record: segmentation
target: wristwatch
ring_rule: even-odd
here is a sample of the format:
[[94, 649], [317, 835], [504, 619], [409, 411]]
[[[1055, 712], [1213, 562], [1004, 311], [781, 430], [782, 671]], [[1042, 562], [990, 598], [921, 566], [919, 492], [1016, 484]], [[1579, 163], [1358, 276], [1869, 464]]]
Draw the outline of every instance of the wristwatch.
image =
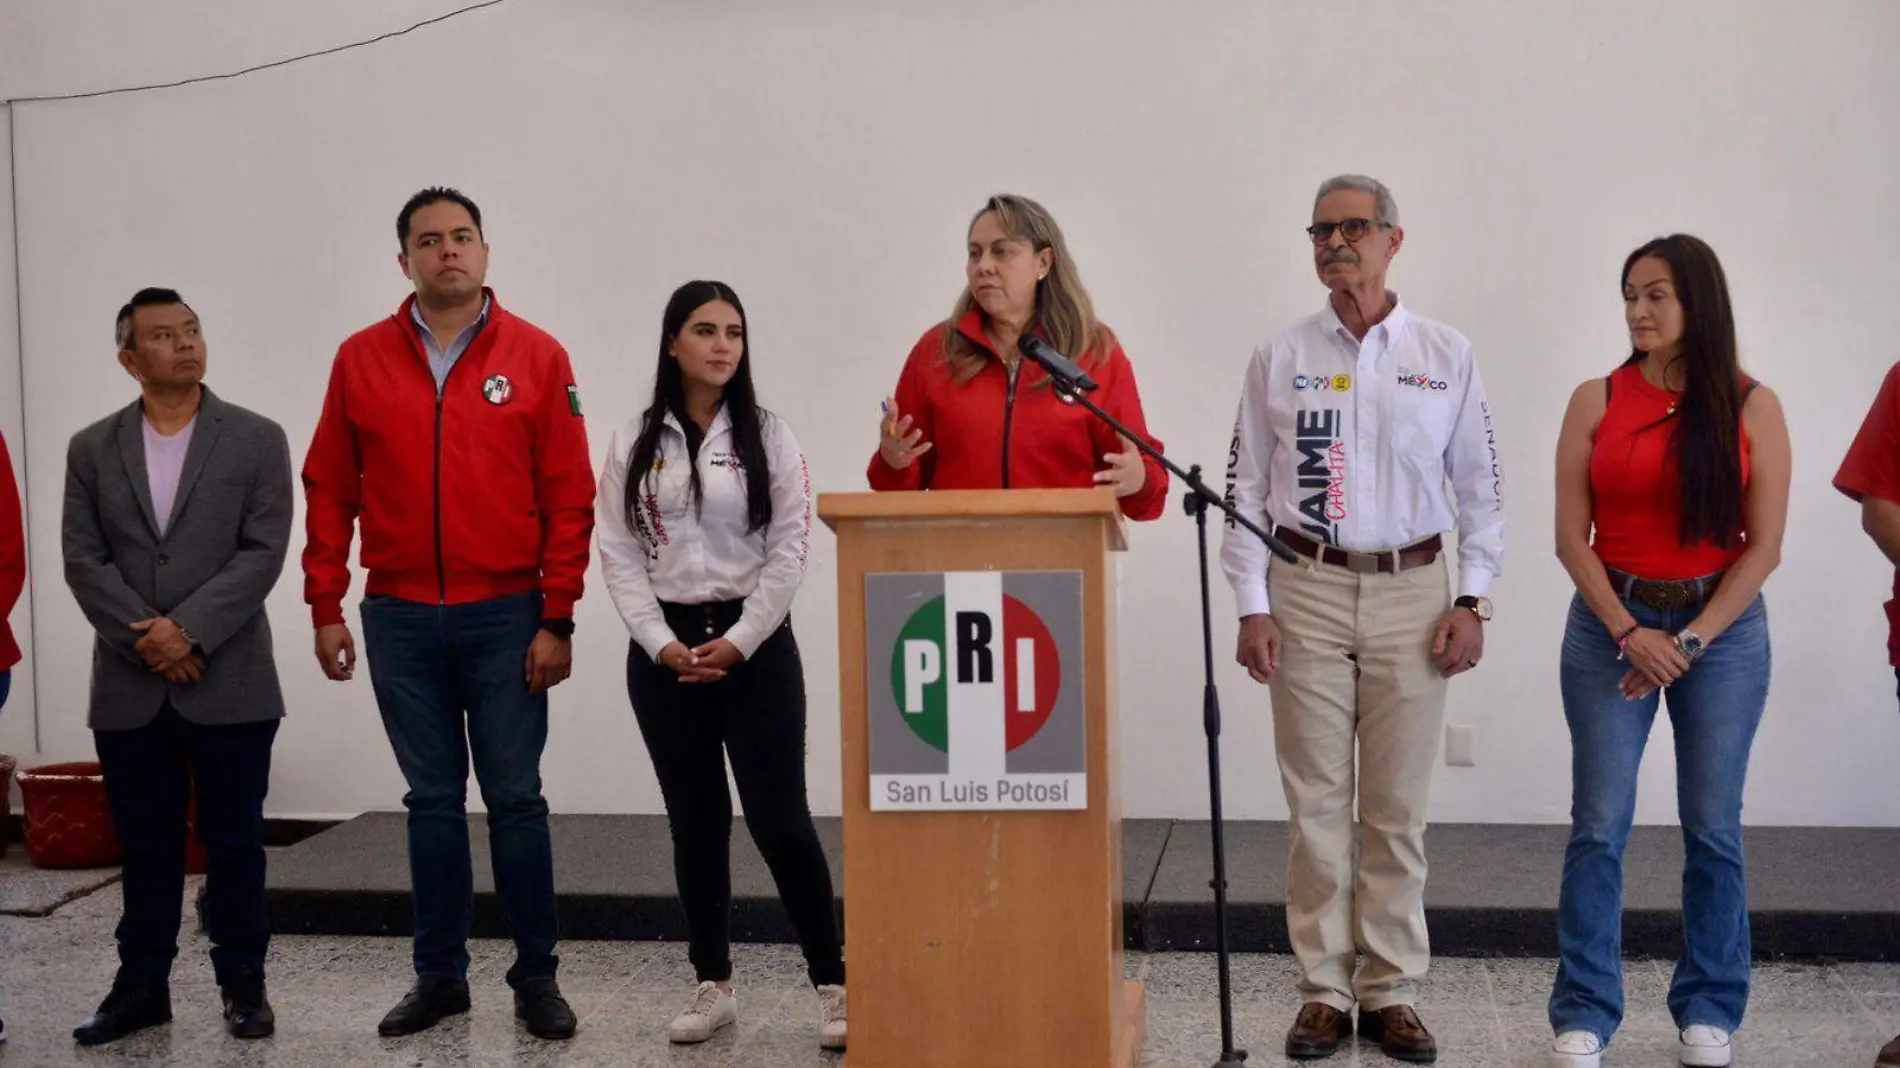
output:
[[565, 639], [571, 639], [575, 629], [575, 624], [572, 618], [548, 618], [541, 621], [540, 628], [558, 638]]
[[1493, 604], [1487, 597], [1471, 596], [1467, 595], [1457, 598], [1454, 602], [1455, 607], [1467, 609], [1474, 613], [1482, 622], [1490, 622], [1493, 617]]
[[1706, 641], [1691, 631], [1685, 629], [1676, 635], [1675, 640], [1678, 647], [1684, 657], [1692, 663], [1698, 659], [1706, 650]]

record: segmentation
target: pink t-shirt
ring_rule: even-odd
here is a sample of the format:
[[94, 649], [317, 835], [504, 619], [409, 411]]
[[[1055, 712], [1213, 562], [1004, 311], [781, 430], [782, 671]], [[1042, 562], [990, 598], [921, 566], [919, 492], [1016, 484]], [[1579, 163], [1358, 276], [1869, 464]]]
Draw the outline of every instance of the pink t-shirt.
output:
[[186, 457], [195, 430], [196, 416], [179, 432], [168, 437], [160, 434], [148, 419], [142, 420], [145, 455], [152, 504], [159, 535], [163, 538], [170, 521]]

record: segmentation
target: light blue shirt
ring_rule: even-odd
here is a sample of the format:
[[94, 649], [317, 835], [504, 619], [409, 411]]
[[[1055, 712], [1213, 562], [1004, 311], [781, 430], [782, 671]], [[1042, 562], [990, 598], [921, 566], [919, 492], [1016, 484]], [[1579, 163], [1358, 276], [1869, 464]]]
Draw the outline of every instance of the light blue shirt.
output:
[[485, 295], [481, 312], [475, 321], [461, 331], [444, 350], [422, 316], [419, 302], [412, 307], [412, 318], [418, 327], [429, 365], [440, 395], [444, 387], [448, 375], [485, 324], [490, 314], [491, 300]]

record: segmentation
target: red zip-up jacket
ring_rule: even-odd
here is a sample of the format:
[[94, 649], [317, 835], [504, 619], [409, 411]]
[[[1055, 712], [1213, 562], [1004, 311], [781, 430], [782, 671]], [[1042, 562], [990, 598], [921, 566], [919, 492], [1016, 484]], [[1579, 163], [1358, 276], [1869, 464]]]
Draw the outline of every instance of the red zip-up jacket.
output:
[[21, 661], [21, 653], [7, 620], [24, 588], [26, 568], [22, 507], [5, 439], [0, 436], [0, 671], [9, 669]]
[[[958, 324], [959, 332], [990, 357], [976, 375], [963, 383], [953, 381], [943, 342], [944, 323], [929, 330], [914, 346], [901, 373], [894, 397], [900, 416], [909, 416], [932, 447], [902, 470], [892, 468], [878, 452], [872, 455], [866, 477], [876, 491], [1092, 487], [1095, 473], [1108, 467], [1102, 456], [1125, 447], [1117, 435], [1085, 408], [1062, 400], [1048, 384], [1048, 374], [1028, 360], [1021, 363], [1014, 383], [983, 332], [981, 313], [973, 308]], [[1160, 451], [1163, 443], [1148, 433], [1132, 366], [1111, 332], [1107, 353], [1083, 367], [1099, 386], [1089, 399]], [[1169, 479], [1166, 469], [1144, 455], [1146, 476], [1142, 489], [1118, 502], [1125, 516], [1137, 520], [1157, 519], [1165, 508]]]
[[433, 604], [461, 604], [540, 589], [544, 618], [568, 618], [581, 594], [593, 525], [594, 482], [580, 402], [568, 356], [551, 336], [502, 308], [490, 292], [489, 319], [448, 374], [439, 396], [408, 298], [395, 315], [352, 336], [339, 350], [303, 473], [306, 501], [305, 597], [317, 627], [342, 622], [353, 524], [361, 520], [367, 593]]

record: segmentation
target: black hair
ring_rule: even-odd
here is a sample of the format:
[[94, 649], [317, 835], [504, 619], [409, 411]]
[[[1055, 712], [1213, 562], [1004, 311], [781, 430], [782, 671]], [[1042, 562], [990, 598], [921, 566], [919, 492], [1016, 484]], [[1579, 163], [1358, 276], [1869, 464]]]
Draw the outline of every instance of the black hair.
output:
[[717, 300], [728, 303], [738, 312], [744, 343], [738, 365], [723, 391], [722, 400], [730, 422], [735, 451], [747, 481], [748, 534], [764, 529], [771, 521], [770, 471], [764, 443], [761, 409], [757, 404], [751, 372], [751, 338], [743, 305], [732, 288], [719, 281], [691, 281], [676, 289], [665, 308], [652, 401], [643, 414], [642, 428], [630, 452], [624, 505], [630, 529], [647, 530], [641, 515], [643, 505], [641, 488], [659, 456], [659, 442], [666, 414], [672, 412], [685, 434], [688, 442], [691, 497], [696, 513], [702, 504], [703, 488], [695, 460], [703, 433], [686, 411], [684, 377], [679, 361], [668, 350], [695, 310]]
[[[1620, 279], [1625, 287], [1637, 261], [1656, 257], [1667, 265], [1685, 318], [1679, 356], [1684, 372], [1684, 392], [1673, 413], [1653, 425], [1676, 421], [1671, 442], [1679, 470], [1681, 502], [1680, 540], [1686, 545], [1709, 543], [1726, 548], [1741, 538], [1744, 515], [1744, 489], [1740, 449], [1741, 411], [1748, 390], [1740, 366], [1734, 318], [1725, 274], [1714, 251], [1706, 242], [1683, 233], [1652, 240], [1629, 254]], [[1647, 354], [1635, 349], [1625, 365], [1642, 363]]]
[[450, 187], [436, 186], [427, 188], [415, 194], [406, 202], [398, 216], [396, 227], [400, 245], [405, 251], [413, 217], [417, 211], [432, 204], [446, 201], [458, 204], [468, 212], [474, 223], [478, 236], [482, 233], [482, 216], [479, 208], [468, 196]]
[[130, 349], [133, 341], [132, 324], [134, 315], [137, 308], [177, 304], [189, 307], [178, 291], [169, 288], [147, 287], [136, 292], [128, 302], [121, 307], [115, 319], [115, 339], [120, 350]]

